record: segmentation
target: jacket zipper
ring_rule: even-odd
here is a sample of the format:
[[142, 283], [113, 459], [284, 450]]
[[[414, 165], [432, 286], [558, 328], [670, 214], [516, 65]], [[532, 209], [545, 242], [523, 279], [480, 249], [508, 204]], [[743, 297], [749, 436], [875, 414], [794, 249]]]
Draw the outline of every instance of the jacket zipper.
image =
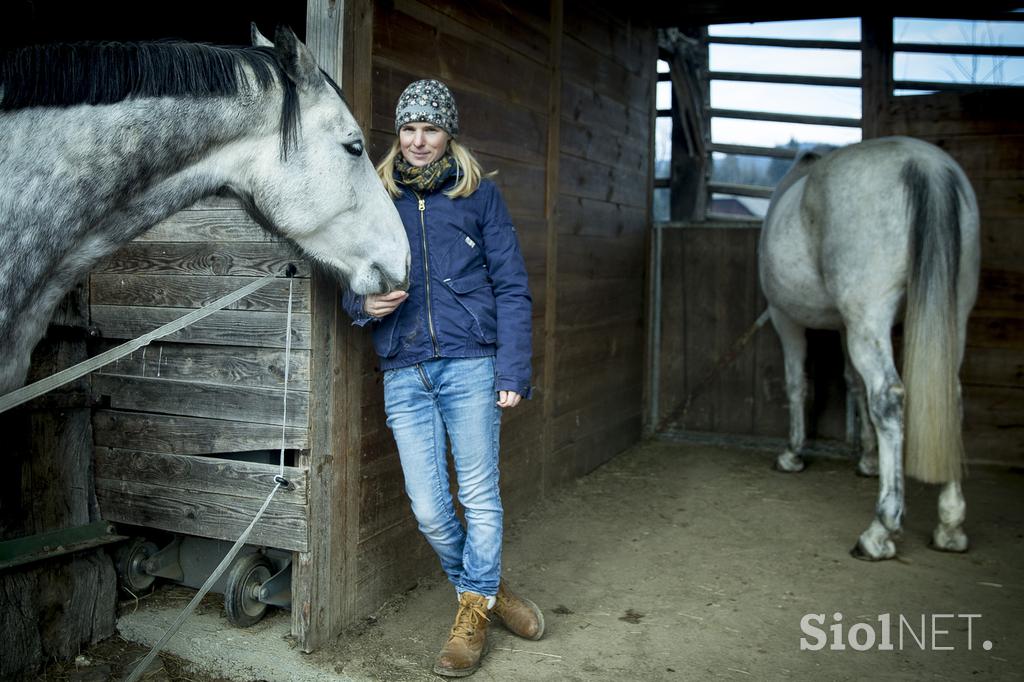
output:
[[425, 226], [425, 199], [417, 193], [416, 194], [418, 201], [418, 208], [420, 216], [422, 241], [423, 259], [423, 264], [425, 279], [425, 293], [427, 306], [428, 320], [428, 325], [431, 337], [433, 347], [434, 357], [440, 357], [439, 349], [433, 322], [432, 314], [428, 247]]

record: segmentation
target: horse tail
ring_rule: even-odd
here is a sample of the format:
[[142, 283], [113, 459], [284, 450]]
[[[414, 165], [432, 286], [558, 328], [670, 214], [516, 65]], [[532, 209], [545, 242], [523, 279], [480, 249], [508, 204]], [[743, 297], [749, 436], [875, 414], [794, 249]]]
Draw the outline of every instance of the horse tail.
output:
[[911, 241], [903, 343], [903, 379], [906, 392], [905, 415], [905, 469], [907, 474], [923, 482], [938, 483], [960, 480], [964, 474], [964, 452], [961, 429], [961, 413], [958, 376], [960, 360], [959, 325], [957, 309], [957, 287], [961, 248], [961, 182], [953, 168], [909, 161], [902, 170], [902, 179], [908, 191]]

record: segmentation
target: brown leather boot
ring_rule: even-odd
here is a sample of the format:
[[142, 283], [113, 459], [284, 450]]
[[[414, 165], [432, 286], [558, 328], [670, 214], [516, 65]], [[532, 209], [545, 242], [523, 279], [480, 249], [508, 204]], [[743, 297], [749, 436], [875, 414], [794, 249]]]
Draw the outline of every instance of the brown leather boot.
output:
[[478, 668], [486, 646], [487, 627], [489, 622], [488, 597], [470, 592], [462, 592], [459, 602], [459, 608], [448, 640], [439, 654], [433, 670], [436, 674], [451, 677], [463, 677], [473, 674]]
[[508, 630], [521, 637], [532, 640], [539, 640], [543, 635], [545, 626], [543, 614], [537, 605], [530, 600], [519, 596], [511, 592], [505, 581], [501, 579], [493, 612], [505, 625]]

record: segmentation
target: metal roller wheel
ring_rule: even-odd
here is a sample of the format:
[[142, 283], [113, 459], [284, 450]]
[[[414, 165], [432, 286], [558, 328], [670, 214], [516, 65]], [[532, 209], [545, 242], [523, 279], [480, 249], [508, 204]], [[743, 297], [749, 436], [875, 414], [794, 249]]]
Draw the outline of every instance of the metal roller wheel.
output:
[[224, 595], [225, 610], [229, 622], [238, 627], [249, 627], [261, 620], [269, 606], [258, 599], [262, 585], [271, 578], [273, 573], [270, 561], [261, 554], [255, 553], [245, 555], [234, 563], [228, 573]]
[[157, 545], [140, 537], [135, 537], [119, 547], [115, 554], [115, 566], [120, 585], [133, 594], [137, 594], [149, 588], [155, 582], [155, 576], [146, 573], [143, 567], [143, 563], [158, 551]]

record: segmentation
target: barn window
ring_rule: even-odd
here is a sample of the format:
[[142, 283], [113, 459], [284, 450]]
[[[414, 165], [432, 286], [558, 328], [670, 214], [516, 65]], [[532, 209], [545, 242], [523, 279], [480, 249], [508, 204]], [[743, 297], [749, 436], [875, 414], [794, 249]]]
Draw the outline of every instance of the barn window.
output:
[[[800, 150], [821, 145], [845, 145], [861, 138], [861, 88], [860, 22], [856, 18], [713, 25], [694, 31], [665, 32], [662, 48], [670, 73], [659, 73], [659, 89], [668, 78], [677, 87], [663, 96], [659, 91], [659, 152], [666, 147], [663, 136], [672, 136], [670, 160], [659, 158], [658, 169], [671, 168], [671, 172], [656, 175], [655, 220], [690, 221], [735, 224], [758, 223], [764, 216], [771, 192]], [[701, 168], [700, 183], [694, 183], [688, 162]], [[687, 88], [694, 96], [679, 102]], [[692, 195], [690, 202], [679, 194], [686, 192]], [[689, 159], [678, 158], [681, 153], [690, 155]], [[659, 200], [658, 191], [669, 195]], [[664, 105], [671, 94], [670, 108]]]
[[893, 83], [896, 95], [915, 95], [941, 91], [1024, 86], [1024, 21], [1010, 20], [990, 20], [980, 21], [913, 18], [894, 18], [893, 23]]

